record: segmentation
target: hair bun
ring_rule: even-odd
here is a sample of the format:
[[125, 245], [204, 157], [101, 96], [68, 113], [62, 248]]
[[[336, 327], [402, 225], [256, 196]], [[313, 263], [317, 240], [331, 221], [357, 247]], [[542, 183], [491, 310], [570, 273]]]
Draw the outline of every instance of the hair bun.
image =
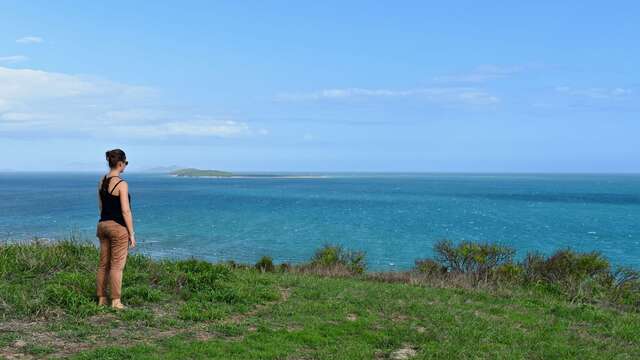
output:
[[120, 149], [112, 149], [114, 150], [107, 151], [105, 154], [110, 167], [113, 168], [116, 166], [118, 162], [122, 161], [122, 162], [126, 161], [126, 156], [124, 152]]

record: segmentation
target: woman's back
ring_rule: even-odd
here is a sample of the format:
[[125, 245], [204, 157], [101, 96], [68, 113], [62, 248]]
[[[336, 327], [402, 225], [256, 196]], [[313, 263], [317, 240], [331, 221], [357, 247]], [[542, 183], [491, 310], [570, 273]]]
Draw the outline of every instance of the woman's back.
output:
[[[102, 181], [99, 193], [102, 206], [101, 210], [100, 219], [99, 221], [105, 221], [112, 220], [124, 226], [126, 226], [123, 215], [118, 191], [115, 195], [114, 192], [118, 186], [123, 180], [116, 176], [109, 177], [105, 176]], [[117, 179], [112, 182], [116, 183], [112, 186], [110, 186], [112, 177]]]

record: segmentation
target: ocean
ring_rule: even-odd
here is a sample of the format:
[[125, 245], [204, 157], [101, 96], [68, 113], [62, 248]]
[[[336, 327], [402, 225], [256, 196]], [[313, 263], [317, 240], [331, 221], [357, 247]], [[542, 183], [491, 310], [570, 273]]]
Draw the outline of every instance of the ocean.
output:
[[[349, 249], [365, 251], [370, 270], [397, 270], [410, 268], [416, 259], [432, 256], [432, 245], [441, 239], [497, 242], [514, 247], [521, 258], [530, 250], [547, 254], [562, 247], [583, 251], [600, 251], [616, 265], [640, 266], [640, 175], [458, 174], [318, 174], [303, 177], [211, 178], [187, 178], [156, 174], [131, 173], [122, 175], [129, 181], [139, 252], [155, 257], [185, 258], [194, 257], [214, 261], [233, 260], [252, 263], [264, 255], [272, 256], [276, 262], [301, 262], [310, 258], [315, 250], [325, 244], [339, 244]], [[73, 234], [94, 242], [98, 210], [96, 191], [100, 173], [0, 173], [0, 241], [16, 241], [34, 238], [63, 239]]]

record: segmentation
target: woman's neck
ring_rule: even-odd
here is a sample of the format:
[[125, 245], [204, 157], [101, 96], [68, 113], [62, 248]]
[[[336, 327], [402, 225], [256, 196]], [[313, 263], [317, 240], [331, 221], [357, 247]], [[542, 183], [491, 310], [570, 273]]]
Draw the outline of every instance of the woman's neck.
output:
[[119, 176], [121, 172], [116, 170], [111, 170], [108, 174], [109, 177]]

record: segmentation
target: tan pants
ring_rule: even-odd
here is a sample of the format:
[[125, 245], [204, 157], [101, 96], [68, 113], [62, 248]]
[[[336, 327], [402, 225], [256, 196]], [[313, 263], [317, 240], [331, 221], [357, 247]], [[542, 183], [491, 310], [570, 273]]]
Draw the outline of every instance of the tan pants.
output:
[[97, 297], [106, 297], [106, 288], [108, 282], [110, 289], [111, 299], [120, 299], [121, 294], [122, 276], [125, 265], [128, 252], [129, 235], [127, 229], [113, 220], [99, 222], [97, 228], [97, 236], [100, 241], [100, 257], [97, 275]]

